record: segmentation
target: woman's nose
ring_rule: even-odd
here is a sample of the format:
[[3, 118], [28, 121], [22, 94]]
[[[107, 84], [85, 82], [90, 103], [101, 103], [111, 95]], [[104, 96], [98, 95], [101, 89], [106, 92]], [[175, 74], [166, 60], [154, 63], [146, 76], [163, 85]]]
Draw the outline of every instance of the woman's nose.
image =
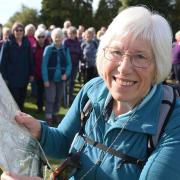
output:
[[125, 54], [122, 58], [122, 60], [118, 62], [118, 71], [120, 72], [127, 73], [131, 71], [133, 66], [131, 62], [130, 56], [126, 55]]

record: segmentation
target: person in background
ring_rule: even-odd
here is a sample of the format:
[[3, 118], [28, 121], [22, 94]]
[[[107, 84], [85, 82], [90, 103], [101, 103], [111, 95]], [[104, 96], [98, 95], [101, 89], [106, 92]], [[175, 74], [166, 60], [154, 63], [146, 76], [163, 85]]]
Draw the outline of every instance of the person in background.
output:
[[[34, 34], [36, 30], [35, 26], [33, 24], [29, 24], [25, 26], [25, 35], [27, 38], [30, 44], [33, 55], [34, 53], [34, 52], [36, 48], [37, 44], [36, 40], [34, 36]], [[37, 96], [37, 86], [35, 81], [31, 81], [33, 82], [30, 82], [31, 88], [31, 96]]]
[[0, 39], [0, 62], [1, 64], [3, 50], [4, 46], [4, 43], [9, 40], [10, 35], [11, 33], [10, 28], [6, 27], [3, 27], [2, 33], [3, 37], [1, 41]]
[[[2, 40], [0, 40], [0, 51], [1, 49], [2, 48], [4, 43], [8, 40], [11, 33], [10, 28], [6, 27], [3, 27], [2, 34], [3, 38], [2, 36]], [[2, 56], [1, 54], [0, 58]]]
[[29, 24], [25, 26], [25, 35], [30, 43], [33, 54], [36, 47], [37, 43], [36, 45], [36, 40], [34, 36], [36, 29], [34, 25], [33, 24]]
[[80, 43], [77, 38], [77, 29], [73, 26], [72, 26], [67, 29], [67, 38], [64, 42], [64, 46], [69, 49], [71, 57], [72, 68], [71, 73], [69, 80], [69, 91], [70, 101], [71, 103], [74, 99], [73, 94], [75, 81], [79, 67], [80, 60], [82, 59], [82, 52], [81, 48]]
[[3, 35], [3, 40], [5, 43], [8, 39], [9, 41], [9, 38], [11, 34], [11, 29], [8, 27], [3, 27], [2, 33]]
[[175, 78], [175, 83], [179, 85], [180, 85], [180, 29], [177, 33], [176, 31], [175, 37], [176, 41], [177, 42], [173, 43], [172, 52], [172, 71], [173, 77], [170, 78], [174, 80]]
[[42, 23], [38, 25], [37, 28], [37, 29], [41, 28], [45, 30], [47, 30], [46, 25]]
[[99, 42], [96, 35], [96, 31], [94, 27], [89, 27], [88, 30], [92, 32], [93, 36], [94, 43], [95, 41], [98, 47], [99, 43]]
[[[155, 135], [158, 130], [158, 122], [161, 109], [160, 108], [164, 94], [164, 86], [162, 83], [167, 77], [171, 70], [172, 32], [166, 19], [154, 11], [152, 12], [144, 6], [127, 7], [117, 15], [109, 26], [100, 43], [97, 54], [97, 66], [100, 77], [93, 79], [84, 86], [76, 97], [70, 109], [62, 121], [57, 128], [49, 128], [43, 121], [38, 121], [34, 118], [26, 114], [20, 113], [16, 116], [16, 121], [21, 124], [27, 127], [33, 136], [39, 140], [45, 152], [49, 157], [59, 159], [66, 158], [68, 154], [78, 152], [80, 155], [80, 167], [76, 169], [69, 179], [80, 180], [167, 180], [180, 180], [180, 158], [179, 154], [180, 148], [180, 98], [176, 98], [175, 104], [168, 122], [165, 127], [159, 140], [152, 153], [150, 155], [148, 149], [149, 136]], [[92, 106], [91, 111], [82, 130], [80, 121], [81, 113], [89, 98]], [[34, 177], [27, 177], [3, 173], [1, 180], [15, 180], [19, 178], [28, 178], [25, 180], [33, 180]], [[121, 154], [118, 158], [116, 153]]]
[[85, 31], [85, 27], [83, 25], [79, 25], [78, 28], [79, 31], [84, 32]]
[[49, 26], [49, 31], [52, 32], [52, 30], [53, 30], [57, 27], [53, 24]]
[[63, 29], [62, 29], [64, 36], [63, 42], [65, 39], [67, 39], [67, 30], [71, 25], [72, 27], [72, 24], [70, 20], [66, 20], [63, 25]]
[[83, 67], [84, 74], [84, 78], [85, 82], [87, 82], [91, 79], [97, 76], [97, 71], [95, 62], [96, 60], [96, 54], [98, 46], [96, 41], [94, 41], [94, 33], [89, 29], [88, 28], [85, 32], [85, 38], [83, 42], [82, 41], [81, 46], [83, 53], [83, 59], [84, 69]]
[[24, 103], [26, 96], [27, 90], [27, 86], [29, 82], [29, 81], [33, 81], [33, 60], [31, 48], [30, 44], [28, 40], [24, 35], [24, 26], [20, 23], [16, 22], [12, 27], [12, 35], [8, 41], [4, 44], [1, 63], [0, 68], [2, 75], [7, 84], [9, 89], [22, 112], [24, 109]]
[[43, 111], [43, 107], [44, 103], [43, 104], [44, 98], [44, 85], [42, 77], [42, 65], [43, 53], [46, 46], [48, 45], [45, 40], [46, 40], [46, 31], [44, 29], [40, 28], [35, 31], [36, 44], [37, 44], [33, 54], [34, 56], [35, 71], [34, 78], [35, 81], [37, 86], [37, 113], [41, 113]]
[[78, 29], [77, 32], [77, 38], [80, 43], [82, 43], [83, 39], [82, 34], [84, 33], [82, 31]]
[[103, 33], [100, 29], [97, 33], [96, 38], [97, 36], [98, 44], [104, 34], [104, 31]]
[[71, 73], [71, 59], [69, 51], [69, 49], [64, 47], [62, 44], [63, 37], [63, 33], [61, 29], [59, 28], [55, 28], [51, 33], [51, 37], [53, 41], [53, 43], [45, 48], [43, 56], [42, 69], [42, 76], [44, 84], [45, 90], [45, 114], [46, 120], [50, 126], [54, 122], [59, 121], [59, 110], [60, 110], [63, 93], [63, 89], [64, 83], [67, 80]]
[[98, 41], [99, 42], [106, 31], [106, 27], [104, 26], [103, 25], [100, 29], [100, 31], [99, 29], [96, 36]]
[[63, 25], [63, 29], [67, 29], [66, 30], [71, 26], [72, 26], [72, 24], [70, 20], [66, 20]]
[[108, 29], [104, 26], [103, 25], [100, 29], [101, 32], [103, 32], [103, 35], [106, 31]]

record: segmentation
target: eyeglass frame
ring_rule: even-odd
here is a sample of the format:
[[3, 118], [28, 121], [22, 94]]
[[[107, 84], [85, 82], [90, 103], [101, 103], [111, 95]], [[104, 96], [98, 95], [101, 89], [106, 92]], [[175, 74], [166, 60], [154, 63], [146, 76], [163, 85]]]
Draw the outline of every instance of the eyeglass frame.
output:
[[24, 32], [24, 30], [22, 29], [17, 28], [13, 31], [20, 32]]
[[[104, 55], [105, 59], [110, 60], [108, 61], [119, 63], [117, 62], [122, 62], [122, 61], [124, 57], [125, 56], [129, 56], [130, 61], [133, 66], [137, 68], [145, 69], [148, 68], [148, 67], [151, 63], [153, 58], [151, 57], [147, 57], [142, 53], [135, 53], [133, 54], [127, 53], [112, 47], [105, 47], [104, 49], [103, 47]], [[112, 58], [108, 58], [108, 56], [106, 54], [107, 50], [110, 50], [108, 49], [113, 49], [121, 53], [122, 53], [121, 58], [122, 59], [113, 60]], [[142, 66], [138, 66], [133, 62], [137, 62], [135, 61], [134, 60], [134, 56], [135, 56], [137, 55], [143, 55], [143, 56], [145, 59], [147, 63], [146, 65]]]
[[41, 39], [46, 37], [42, 35], [43, 36], [37, 36], [38, 39], [42, 38]]

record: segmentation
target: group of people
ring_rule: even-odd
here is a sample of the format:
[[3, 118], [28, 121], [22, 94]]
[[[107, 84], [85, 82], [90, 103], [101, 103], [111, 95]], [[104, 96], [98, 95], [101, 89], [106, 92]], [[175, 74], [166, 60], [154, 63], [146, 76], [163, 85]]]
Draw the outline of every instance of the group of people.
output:
[[175, 38], [175, 42], [173, 43], [172, 52], [172, 68], [171, 77], [169, 77], [173, 80], [176, 80], [173, 82], [180, 86], [180, 29], [177, 33], [176, 31]]
[[[45, 99], [45, 118], [49, 125], [55, 122], [59, 122], [59, 113], [62, 102], [63, 94], [67, 95], [69, 100], [70, 105], [74, 99], [74, 86], [78, 71], [81, 77], [79, 78], [83, 79], [83, 84], [93, 78], [98, 76], [95, 63], [97, 49], [99, 41], [96, 37], [96, 33], [93, 27], [86, 29], [81, 25], [77, 28], [71, 25], [69, 20], [64, 23], [64, 28], [55, 27], [55, 25], [51, 25], [48, 31], [43, 23], [36, 28], [33, 24], [29, 24], [24, 27], [22, 23], [16, 22], [12, 27], [12, 33], [9, 28], [4, 27], [2, 33], [0, 57], [0, 70], [4, 79], [6, 82], [10, 91], [18, 105], [21, 111], [24, 111], [24, 103], [26, 98], [28, 82], [31, 83], [32, 94], [37, 97], [37, 113], [43, 112], [44, 101]], [[64, 91], [68, 88], [68, 92]]]
[[[50, 158], [61, 159], [65, 158], [70, 154], [77, 153], [80, 155], [79, 166], [69, 178], [79, 180], [108, 179], [119, 180], [117, 179], [128, 180], [180, 180], [180, 174], [180, 99], [176, 97], [173, 106], [169, 119], [165, 126], [153, 151], [149, 154], [148, 147], [149, 137], [154, 137], [159, 130], [159, 118], [162, 114], [161, 105], [169, 100], [164, 100], [164, 96], [168, 96], [170, 94], [162, 83], [167, 78], [171, 71], [172, 61], [172, 33], [171, 28], [167, 20], [157, 12], [153, 12], [144, 6], [129, 7], [119, 13], [111, 23], [100, 41], [97, 53], [96, 63], [99, 76], [91, 80], [83, 86], [73, 102], [68, 112], [58, 127], [49, 127], [44, 121], [40, 121], [31, 116], [21, 112], [16, 115], [15, 120], [20, 124], [25, 126], [30, 132], [40, 143], [46, 154]], [[42, 179], [38, 177], [29, 177], [17, 175], [12, 172], [8, 173], [4, 172], [1, 177], [2, 180], [38, 180]], [[89, 100], [92, 108], [86, 118], [86, 123], [82, 127], [80, 121], [83, 109]], [[57, 42], [60, 38], [55, 38]], [[167, 103], [167, 106], [172, 104]]]

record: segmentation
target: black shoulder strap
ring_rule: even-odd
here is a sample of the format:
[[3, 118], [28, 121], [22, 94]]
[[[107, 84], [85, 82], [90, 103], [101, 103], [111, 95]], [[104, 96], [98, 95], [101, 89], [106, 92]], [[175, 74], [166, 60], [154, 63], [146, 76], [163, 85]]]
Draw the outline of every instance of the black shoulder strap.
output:
[[[157, 144], [160, 137], [164, 131], [165, 128], [173, 111], [175, 105], [176, 97], [177, 96], [173, 88], [174, 87], [166, 86], [168, 85], [163, 85], [163, 94], [164, 92], [163, 98], [160, 109], [160, 115], [158, 123], [158, 128], [156, 135], [152, 136], [151, 137], [148, 143], [148, 147], [149, 155], [151, 154], [154, 148]], [[88, 100], [84, 107], [82, 112], [81, 115], [81, 133], [79, 133], [84, 139], [87, 143], [104, 151], [106, 151], [111, 154], [115, 156], [123, 159], [123, 163], [130, 163], [135, 164], [139, 166], [143, 167], [147, 159], [142, 160], [128, 155], [120, 151], [118, 151], [112, 148], [110, 148], [105, 145], [95, 141], [85, 136], [83, 136], [83, 131], [86, 121], [87, 120], [92, 109], [92, 105], [90, 101], [91, 100]]]
[[[126, 163], [130, 163], [135, 164], [141, 167], [143, 167], [143, 166], [146, 161], [144, 160], [139, 159], [128, 155], [120, 151], [114, 149], [98, 142], [94, 141], [94, 140], [87, 137], [83, 135], [84, 131], [84, 127], [89, 116], [92, 110], [92, 105], [90, 100], [88, 100], [85, 105], [81, 113], [81, 128], [79, 132], [79, 136], [80, 134], [82, 138], [83, 136], [84, 141], [90, 145], [92, 145], [92, 146], [100, 149], [101, 150], [109, 153], [112, 154], [112, 155], [122, 159], [123, 161], [121, 165]], [[110, 105], [111, 103], [113, 101], [110, 101]]]
[[89, 116], [91, 111], [92, 111], [92, 105], [90, 100], [88, 100], [83, 108], [81, 112], [81, 128], [79, 132], [79, 133], [81, 136], [84, 132], [84, 128], [87, 120]]
[[163, 98], [160, 109], [160, 113], [158, 123], [157, 132], [154, 136], [150, 136], [148, 144], [148, 148], [150, 153], [153, 151], [157, 144], [161, 136], [164, 132], [164, 130], [169, 120], [174, 108], [176, 100], [176, 96], [178, 96], [178, 95], [175, 89], [172, 87], [168, 85], [163, 85]]

